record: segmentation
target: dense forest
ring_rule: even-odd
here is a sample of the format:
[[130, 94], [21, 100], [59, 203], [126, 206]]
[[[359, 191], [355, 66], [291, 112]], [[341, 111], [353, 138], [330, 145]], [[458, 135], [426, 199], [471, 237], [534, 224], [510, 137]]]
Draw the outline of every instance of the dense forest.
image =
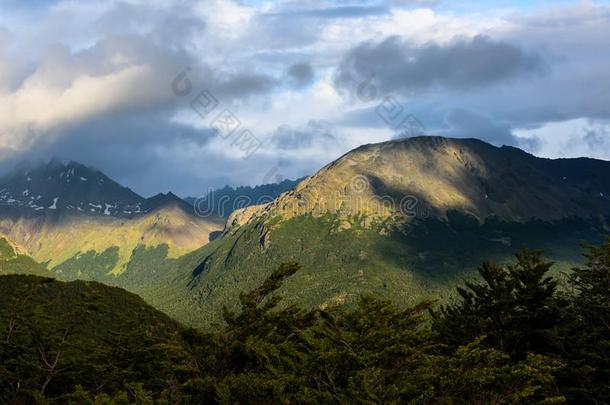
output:
[[0, 278], [0, 404], [132, 404], [269, 403], [402, 403], [425, 404], [555, 403], [610, 403], [610, 240], [601, 246], [586, 246], [586, 262], [561, 281], [548, 275], [554, 263], [546, 261], [541, 252], [522, 251], [511, 265], [486, 262], [479, 268], [480, 278], [458, 287], [456, 300], [444, 305], [427, 301], [406, 310], [372, 296], [362, 296], [356, 306], [307, 309], [283, 305], [277, 291], [283, 281], [300, 269], [294, 262], [281, 265], [260, 287], [240, 295], [241, 308], [237, 311], [224, 310], [224, 321], [212, 330], [203, 331], [185, 327], [149, 306], [136, 295], [97, 283], [80, 281], [65, 283], [37, 276], [11, 275]]

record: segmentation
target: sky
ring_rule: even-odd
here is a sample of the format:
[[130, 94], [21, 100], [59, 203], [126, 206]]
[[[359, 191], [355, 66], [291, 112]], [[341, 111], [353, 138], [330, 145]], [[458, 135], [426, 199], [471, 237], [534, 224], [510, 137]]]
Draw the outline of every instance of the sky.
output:
[[583, 156], [610, 160], [610, 1], [549, 1], [389, 0], [385, 1], [133, 0], [91, 2], [72, 0], [0, 0], [0, 174], [25, 161], [35, 164], [56, 158], [91, 165], [144, 196], [170, 191], [182, 196], [200, 196], [215, 187], [263, 184], [307, 175], [361, 144], [419, 135], [479, 138], [493, 144], [517, 146], [538, 156], [555, 158]]

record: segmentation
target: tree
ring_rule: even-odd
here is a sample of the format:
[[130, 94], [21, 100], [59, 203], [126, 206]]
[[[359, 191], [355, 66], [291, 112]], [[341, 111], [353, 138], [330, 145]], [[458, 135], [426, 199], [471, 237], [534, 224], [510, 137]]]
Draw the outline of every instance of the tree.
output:
[[484, 335], [483, 344], [504, 351], [516, 359], [523, 359], [528, 352], [547, 353], [554, 344], [554, 337], [559, 321], [559, 306], [556, 299], [557, 282], [547, 275], [553, 263], [542, 260], [542, 253], [525, 250], [516, 255], [517, 263], [504, 266], [491, 262], [486, 262], [478, 269], [483, 282], [468, 282], [457, 290], [461, 300], [456, 303], [441, 307], [439, 311], [432, 311], [433, 327], [439, 335], [442, 342], [449, 344], [453, 348], [470, 342]]
[[565, 355], [569, 360], [569, 372], [564, 375], [564, 381], [572, 387], [571, 392], [577, 401], [596, 403], [610, 403], [610, 248], [610, 238], [602, 246], [585, 245], [588, 252], [584, 254], [586, 261], [584, 267], [575, 267], [568, 280], [575, 290], [570, 299], [570, 304], [566, 309], [566, 314], [562, 334], [565, 338]]

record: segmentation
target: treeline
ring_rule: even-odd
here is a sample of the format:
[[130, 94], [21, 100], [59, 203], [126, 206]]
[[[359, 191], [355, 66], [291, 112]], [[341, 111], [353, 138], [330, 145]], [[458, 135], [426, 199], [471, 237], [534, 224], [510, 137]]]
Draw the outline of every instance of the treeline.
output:
[[0, 403], [147, 404], [254, 403], [348, 403], [479, 404], [520, 403], [610, 403], [610, 241], [602, 246], [587, 246], [586, 264], [570, 273], [563, 287], [548, 274], [553, 264], [544, 260], [540, 252], [520, 252], [515, 263], [503, 266], [489, 262], [480, 266], [480, 280], [458, 287], [459, 298], [445, 307], [426, 302], [406, 310], [372, 297], [361, 297], [356, 306], [308, 310], [280, 305], [281, 298], [275, 293], [283, 281], [299, 270], [297, 264], [283, 264], [261, 287], [240, 296], [241, 311], [224, 313], [225, 324], [208, 333], [182, 327], [151, 309], [135, 296], [94, 283], [68, 284], [32, 277], [11, 276], [12, 290], [23, 289], [17, 294], [10, 294], [9, 288], [3, 288], [0, 308]]

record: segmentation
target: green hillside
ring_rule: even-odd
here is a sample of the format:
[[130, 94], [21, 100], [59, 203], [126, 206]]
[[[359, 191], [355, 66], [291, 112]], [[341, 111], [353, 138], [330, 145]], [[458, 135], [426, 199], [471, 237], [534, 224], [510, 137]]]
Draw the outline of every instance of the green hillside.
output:
[[[237, 306], [236, 293], [262, 281], [281, 263], [291, 261], [299, 262], [303, 269], [281, 288], [286, 301], [311, 308], [343, 303], [353, 304], [361, 293], [370, 293], [391, 300], [403, 307], [426, 299], [447, 300], [455, 285], [476, 275], [476, 266], [486, 258], [504, 262], [524, 246], [544, 249], [548, 257], [558, 262], [554, 272], [562, 273], [581, 261], [579, 244], [583, 242], [597, 243], [605, 238], [610, 210], [610, 182], [594, 173], [610, 173], [610, 162], [581, 159], [550, 160], [538, 158], [515, 148], [499, 148], [475, 139], [453, 139], [437, 137], [420, 137], [359, 147], [326, 166], [271, 203], [236, 211], [229, 217], [223, 236], [183, 258], [155, 263], [144, 258], [116, 281], [182, 321], [196, 325], [207, 325], [218, 320], [222, 305]], [[164, 288], [155, 288], [160, 277]]]
[[[261, 282], [282, 262], [299, 262], [303, 269], [281, 288], [286, 304], [297, 304], [309, 308], [321, 308], [344, 303], [354, 306], [361, 293], [371, 293], [405, 307], [426, 299], [447, 301], [458, 283], [476, 276], [476, 268], [485, 258], [505, 262], [524, 246], [544, 249], [547, 256], [558, 263], [554, 271], [559, 275], [581, 261], [579, 243], [601, 241], [608, 232], [610, 182], [596, 173], [610, 172], [610, 162], [576, 159], [552, 160], [539, 158], [514, 148], [498, 148], [478, 140], [426, 137], [362, 146], [337, 159], [270, 203], [232, 212], [222, 235], [207, 244], [211, 231], [221, 229], [220, 222], [195, 218], [181, 209], [166, 209], [129, 220], [114, 218], [75, 219], [36, 227], [33, 221], [8, 222], [38, 260], [47, 264], [60, 280], [86, 279], [120, 287], [142, 296], [147, 302], [186, 324], [205, 327], [220, 320], [222, 307], [236, 308], [239, 293]], [[401, 206], [405, 198], [415, 205]]]
[[550, 275], [553, 265], [536, 252], [525, 250], [507, 265], [485, 262], [478, 270], [481, 282], [460, 284], [457, 299], [444, 307], [425, 302], [404, 309], [372, 295], [360, 296], [352, 306], [338, 305], [312, 310], [282, 304], [281, 286], [301, 273], [297, 263], [283, 263], [256, 287], [241, 293], [235, 310], [222, 310], [222, 324], [205, 331], [186, 329], [124, 290], [84, 281], [65, 283], [46, 278], [14, 275], [0, 277], [0, 404], [116, 404], [355, 403], [482, 404], [495, 403], [607, 403], [610, 398], [610, 365], [606, 356], [610, 343], [610, 334], [605, 321], [610, 314], [608, 276], [610, 269], [610, 241], [599, 247], [588, 247], [587, 261], [565, 281], [567, 289], [561, 291], [558, 280]]
[[[222, 229], [223, 223], [216, 218], [199, 218], [176, 204], [160, 208], [153, 212], [129, 219], [101, 216], [67, 215], [59, 219], [47, 218], [14, 217], [0, 218], [0, 232], [4, 232], [10, 239], [22, 245], [29, 255], [58, 273], [73, 279], [95, 279], [95, 272], [118, 273], [124, 271], [134, 249], [141, 245], [151, 246], [168, 245], [168, 257], [177, 258], [206, 244], [211, 233]], [[80, 261], [83, 265], [75, 266]]]
[[0, 236], [0, 275], [15, 274], [32, 274], [42, 276], [52, 277], [54, 274], [47, 270], [46, 267], [40, 264], [30, 257], [19, 252], [19, 249], [5, 238]]
[[[218, 321], [223, 304], [233, 308], [238, 303], [236, 293], [261, 282], [283, 261], [298, 261], [303, 269], [284, 284], [280, 291], [286, 303], [302, 305], [311, 308], [345, 303], [354, 304], [360, 294], [370, 294], [391, 300], [402, 307], [415, 304], [425, 299], [445, 301], [453, 294], [455, 285], [475, 277], [477, 266], [487, 257], [503, 262], [511, 260], [514, 253], [527, 246], [544, 249], [546, 256], [558, 262], [553, 273], [560, 275], [582, 260], [579, 244], [583, 242], [600, 242], [605, 232], [601, 225], [585, 221], [567, 220], [552, 224], [535, 221], [519, 224], [490, 221], [480, 225], [473, 219], [454, 213], [446, 223], [431, 218], [406, 232], [395, 231], [387, 236], [378, 230], [359, 226], [357, 219], [350, 229], [339, 230], [339, 219], [331, 214], [323, 217], [299, 216], [284, 222], [259, 220], [239, 228], [230, 234], [177, 261], [164, 263], [160, 272], [173, 275], [165, 280], [165, 288], [157, 290], [144, 287], [159, 280], [144, 281], [138, 286], [136, 282], [123, 284], [173, 316], [189, 324], [204, 325]], [[130, 274], [134, 279], [144, 280], [151, 263]]]
[[[139, 297], [120, 289], [83, 281], [65, 283], [46, 278], [13, 275], [0, 277], [0, 330], [2, 334], [0, 341], [0, 402], [16, 404], [34, 403], [38, 397], [58, 398], [67, 393], [77, 391], [76, 387], [81, 386], [85, 391], [101, 393], [133, 392], [141, 388], [132, 383], [145, 383], [144, 388], [157, 392], [167, 385], [164, 379], [179, 365], [180, 338], [178, 324], [148, 305]], [[173, 356], [177, 356], [177, 363], [173, 365]], [[75, 398], [76, 403], [84, 403]]]

